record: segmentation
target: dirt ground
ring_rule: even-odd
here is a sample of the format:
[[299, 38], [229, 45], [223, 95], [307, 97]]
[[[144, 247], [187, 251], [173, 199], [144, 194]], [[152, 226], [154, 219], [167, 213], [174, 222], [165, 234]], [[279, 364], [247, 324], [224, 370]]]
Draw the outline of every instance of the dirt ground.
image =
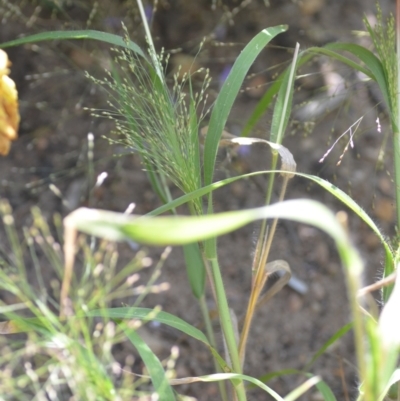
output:
[[[13, 145], [9, 156], [0, 159], [0, 197], [10, 200], [19, 227], [30, 223], [30, 207], [38, 205], [48, 219], [55, 211], [66, 215], [69, 210], [88, 203], [87, 134], [94, 133], [94, 175], [107, 171], [108, 177], [91, 199], [90, 206], [123, 212], [132, 201], [136, 203], [136, 213], [143, 214], [159, 205], [136, 156], [128, 154], [120, 145], [110, 146], [103, 136], [110, 137], [113, 126], [108, 120], [95, 118], [85, 109], [106, 107], [106, 95], [84, 76], [84, 70], [99, 76], [112, 56], [108, 46], [91, 42], [55, 42], [34, 44], [7, 50], [12, 63], [12, 76], [19, 90], [21, 119], [20, 138]], [[206, 37], [205, 44], [196, 61], [199, 65], [210, 68], [213, 79], [209, 95], [215, 98], [224, 73], [247, 42], [264, 27], [287, 23], [291, 29], [276, 38], [254, 63], [244, 91], [237, 100], [227, 127], [230, 132], [238, 134], [276, 71], [270, 68], [288, 61], [296, 41], [303, 48], [339, 40], [367, 44], [366, 38], [354, 32], [363, 29], [362, 15], [371, 16], [375, 11], [374, 0], [334, 0], [272, 1], [268, 8], [263, 0], [235, 1], [185, 1], [161, 0], [155, 13], [152, 27], [157, 47], [169, 50], [180, 48], [179, 53], [193, 58], [200, 42]], [[394, 232], [394, 217], [390, 145], [384, 146], [386, 117], [375, 89], [352, 71], [323, 59], [317, 59], [301, 71], [306, 75], [299, 81], [293, 120], [284, 144], [293, 153], [299, 171], [319, 175], [348, 192], [378, 223], [388, 236]], [[258, 313], [252, 328], [245, 369], [246, 374], [257, 377], [272, 371], [301, 368], [328, 338], [350, 320], [343, 276], [332, 241], [318, 230], [301, 225], [283, 222], [279, 226], [271, 259], [286, 259], [297, 278], [308, 286], [304, 295], [287, 286]], [[89, 27], [120, 34], [122, 21], [126, 24], [133, 40], [143, 44], [143, 36], [134, 1], [99, 0], [96, 14], [92, 13], [94, 1], [63, 1], [63, 11], [58, 13], [44, 5], [39, 9], [30, 2], [21, 3], [21, 12], [8, 15], [5, 10], [12, 11], [11, 3], [0, 2], [0, 19], [0, 43], [26, 34], [56, 29], [83, 29]], [[258, 226], [253, 224], [219, 239], [221, 264], [230, 304], [239, 317], [244, 313], [250, 288], [251, 262]], [[162, 305], [163, 309], [193, 324], [201, 323], [199, 310], [187, 283], [181, 249], [174, 249], [164, 266], [158, 283], [169, 283], [170, 290], [147, 297], [145, 306]], [[348, 334], [316, 362], [311, 371], [321, 376], [330, 385], [338, 400], [351, 399], [357, 385], [351, 334]], [[160, 357], [166, 357], [178, 339], [181, 347], [177, 366], [178, 377], [208, 374], [214, 370], [210, 356], [202, 346], [162, 327], [148, 326], [146, 336]], [[262, 205], [266, 178], [259, 178], [255, 181], [241, 181], [216, 192], [215, 210], [233, 210]], [[350, 233], [365, 261], [365, 282], [370, 283], [381, 271], [383, 254], [378, 240], [358, 218], [350, 215]], [[250, 171], [268, 168], [269, 149], [258, 147], [247, 152], [237, 161], [227, 167], [222, 153], [216, 179], [235, 174], [239, 168]], [[307, 197], [321, 201], [336, 211], [343, 209], [342, 205], [321, 189], [300, 178], [293, 178], [287, 198]], [[324, 86], [330, 78], [345, 88], [344, 100], [320, 113], [304, 108], [312, 103], [323, 104], [329, 95]], [[364, 117], [354, 137], [354, 146], [345, 153], [340, 166], [336, 166], [350, 135], [340, 142], [322, 164], [318, 162], [336, 139], [360, 118]], [[195, 384], [179, 387], [178, 392], [204, 400], [218, 399], [217, 387], [212, 384]], [[283, 396], [304, 379], [295, 375], [287, 375], [267, 383]], [[271, 115], [267, 114], [251, 135], [267, 138]], [[255, 389], [251, 394], [250, 400], [270, 400], [269, 396]], [[384, 15], [394, 10], [394, 1], [381, 0]], [[316, 390], [311, 390], [302, 400], [319, 400]], [[376, 160], [382, 147], [385, 151], [383, 165], [378, 168]], [[134, 251], [123, 245], [120, 254], [132, 257]], [[163, 249], [149, 249], [155, 262]], [[70, 206], [66, 206], [50, 184], [56, 186]], [[379, 116], [384, 131], [379, 134], [375, 120]]]

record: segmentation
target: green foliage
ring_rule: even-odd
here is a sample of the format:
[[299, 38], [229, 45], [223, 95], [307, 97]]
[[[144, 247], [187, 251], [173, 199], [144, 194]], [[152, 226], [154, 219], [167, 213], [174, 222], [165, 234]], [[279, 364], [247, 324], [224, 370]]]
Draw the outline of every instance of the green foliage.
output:
[[75, 30], [73, 31], [62, 31], [44, 32], [36, 34], [6, 42], [0, 44], [0, 48], [4, 48], [26, 44], [31, 43], [35, 43], [43, 41], [62, 40], [69, 40], [67, 39], [80, 40], [89, 39], [104, 42], [113, 45], [129, 49], [141, 57], [145, 58], [145, 55], [138, 45], [130, 40], [126, 41], [120, 36], [104, 32], [92, 30]]
[[[3, 400], [24, 400], [39, 397], [45, 398], [51, 395], [58, 400], [65, 400], [71, 397], [84, 400], [130, 400], [141, 391], [139, 386], [147, 385], [147, 380], [138, 380], [129, 372], [134, 358], [124, 367], [124, 361], [116, 361], [113, 355], [113, 346], [125, 339], [123, 330], [103, 313], [101, 321], [87, 314], [88, 310], [105, 309], [111, 302], [135, 293], [134, 280], [127, 279], [140, 271], [145, 264], [145, 255], [141, 252], [127, 265], [117, 270], [118, 254], [115, 245], [102, 241], [95, 246], [95, 242], [88, 243], [84, 238], [80, 238], [80, 265], [76, 269], [81, 273], [74, 275], [69, 307], [72, 316], [60, 320], [58, 302], [64, 262], [62, 249], [58, 238], [52, 235], [53, 230], [46, 222], [37, 209], [33, 210], [33, 224], [25, 228], [23, 238], [15, 228], [11, 210], [7, 202], [1, 200], [0, 213], [8, 241], [2, 243], [0, 257], [0, 289], [6, 300], [13, 299], [11, 306], [2, 299], [0, 306], [0, 312], [7, 321], [0, 323], [2, 353], [0, 357], [0, 391]], [[55, 228], [62, 232], [61, 221], [58, 216], [55, 220]], [[27, 333], [19, 338], [4, 336], [19, 332]], [[45, 276], [54, 276], [49, 288]], [[32, 280], [32, 269], [36, 277]]]
[[259, 33], [243, 50], [236, 60], [234, 65], [220, 92], [212, 110], [209, 127], [205, 143], [204, 156], [204, 184], [207, 185], [211, 184], [215, 168], [215, 161], [220, 138], [235, 99], [238, 94], [243, 81], [250, 67], [263, 48], [277, 35], [285, 31], [288, 28], [284, 25], [266, 29]]
[[[397, 89], [398, 61], [396, 53], [396, 36], [395, 19], [392, 13], [386, 21], [386, 26], [383, 26], [382, 19], [382, 10], [377, 2], [377, 9], [376, 24], [374, 28], [371, 25], [365, 16], [363, 20], [373, 42], [383, 67], [386, 85], [389, 95], [388, 99], [389, 101], [388, 105], [393, 117], [397, 116], [398, 112], [397, 97]], [[396, 124], [395, 119], [392, 123]]]
[[[116, 129], [123, 139], [123, 143], [139, 154], [149, 169], [157, 173], [162, 173], [184, 192], [189, 193], [199, 188], [199, 170], [200, 166], [198, 137], [199, 123], [194, 117], [197, 108], [201, 107], [205, 91], [209, 83], [209, 78], [207, 74], [204, 79], [204, 85], [199, 94], [190, 99], [190, 105], [177, 77], [171, 93], [164, 82], [154, 72], [152, 66], [144, 63], [134, 53], [116, 49], [117, 55], [116, 66], [107, 80], [95, 81], [108, 89], [113, 99], [110, 104], [114, 110], [103, 114], [116, 121]], [[196, 210], [200, 213], [201, 209], [200, 205], [196, 203]]]

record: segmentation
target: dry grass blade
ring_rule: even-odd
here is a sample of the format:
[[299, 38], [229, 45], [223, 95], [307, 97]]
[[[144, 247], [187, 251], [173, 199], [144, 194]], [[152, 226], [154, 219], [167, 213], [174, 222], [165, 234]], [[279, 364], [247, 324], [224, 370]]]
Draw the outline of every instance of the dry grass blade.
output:
[[[266, 264], [265, 269], [265, 275], [264, 277], [263, 288], [271, 276], [278, 273], [281, 274], [279, 278], [272, 286], [264, 295], [260, 297], [256, 305], [255, 310], [257, 310], [264, 305], [275, 295], [288, 283], [292, 276], [292, 272], [290, 267], [288, 263], [284, 260], [276, 260]], [[245, 315], [241, 319], [240, 323], [243, 323], [245, 319]]]
[[64, 219], [64, 254], [65, 252], [64, 261], [65, 259], [64, 274], [61, 290], [60, 297], [60, 317], [66, 316], [70, 314], [68, 310], [68, 296], [71, 284], [72, 277], [73, 273], [73, 269], [75, 257], [75, 244], [77, 235], [77, 231], [75, 227], [68, 223], [69, 219]]
[[[224, 130], [221, 136], [221, 139], [219, 143], [219, 147], [226, 147], [245, 146], [252, 145], [258, 143], [263, 143], [269, 145], [274, 151], [278, 152], [281, 158], [281, 165], [282, 175], [286, 175], [291, 179], [296, 171], [296, 163], [292, 154], [287, 148], [282, 145], [265, 140], [260, 138], [246, 137], [240, 137], [233, 135], [228, 132]], [[201, 139], [207, 135], [208, 127], [203, 127], [200, 132]]]
[[397, 275], [397, 271], [395, 271], [395, 272], [384, 278], [378, 281], [359, 290], [357, 294], [358, 297], [361, 297], [369, 293], [382, 289], [382, 288], [391, 284], [395, 282]]
[[288, 283], [292, 276], [292, 272], [290, 267], [288, 263], [284, 260], [278, 260], [271, 262], [267, 263], [265, 267], [265, 284], [270, 276], [276, 273], [281, 272], [283, 273], [277, 281], [273, 285], [258, 301], [256, 306], [256, 310], [266, 303], [284, 287]]

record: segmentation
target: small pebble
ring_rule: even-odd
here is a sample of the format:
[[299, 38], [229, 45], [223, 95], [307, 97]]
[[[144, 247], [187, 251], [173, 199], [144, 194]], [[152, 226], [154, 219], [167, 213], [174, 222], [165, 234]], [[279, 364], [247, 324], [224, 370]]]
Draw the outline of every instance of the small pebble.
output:
[[326, 295], [326, 291], [323, 285], [317, 281], [314, 281], [311, 286], [312, 292], [314, 296], [315, 299], [320, 301], [320, 300], [324, 299]]
[[375, 233], [371, 232], [367, 233], [365, 233], [363, 237], [363, 243], [367, 246], [368, 250], [372, 251], [377, 249], [380, 245], [380, 241], [378, 237]]
[[393, 183], [389, 177], [381, 177], [378, 181], [378, 187], [381, 192], [386, 195], [391, 195], [393, 191]]
[[304, 304], [302, 297], [301, 297], [295, 293], [291, 293], [289, 296], [289, 308], [290, 312], [294, 313], [297, 312], [302, 309], [302, 308]]
[[94, 61], [94, 59], [91, 54], [91, 53], [84, 49], [79, 48], [75, 48], [70, 52], [69, 56], [72, 61], [80, 68], [84, 70], [89, 69], [92, 65]]
[[304, 15], [311, 16], [317, 13], [323, 8], [325, 4], [325, 0], [302, 0], [298, 2], [301, 13]]
[[384, 198], [380, 198], [382, 199], [378, 199], [375, 203], [374, 214], [376, 217], [384, 222], [392, 222], [394, 218], [395, 212], [394, 205], [394, 201], [390, 199]]
[[320, 304], [317, 302], [315, 302], [311, 304], [311, 310], [315, 313], [319, 313], [321, 310], [322, 309]]

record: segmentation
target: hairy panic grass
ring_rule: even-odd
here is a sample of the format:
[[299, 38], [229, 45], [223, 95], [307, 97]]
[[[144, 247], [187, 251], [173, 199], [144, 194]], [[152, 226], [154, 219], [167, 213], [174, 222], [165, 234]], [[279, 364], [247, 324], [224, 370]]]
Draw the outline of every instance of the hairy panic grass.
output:
[[[203, 76], [203, 81], [199, 93], [192, 94], [191, 76], [185, 75], [182, 81], [178, 80], [179, 72], [173, 77], [173, 85], [171, 90], [165, 81], [155, 71], [154, 67], [130, 51], [117, 49], [116, 65], [104, 80], [94, 80], [107, 89], [112, 95], [112, 100], [108, 102], [112, 109], [101, 114], [115, 120], [117, 134], [121, 137], [120, 142], [140, 155], [147, 169], [154, 173], [163, 175], [170, 180], [185, 193], [189, 193], [201, 187], [200, 175], [199, 141], [198, 136], [200, 122], [204, 116], [205, 103], [207, 99], [205, 92], [209, 85], [210, 79], [207, 70]], [[169, 58], [161, 56], [158, 63], [166, 63]], [[190, 93], [190, 97], [184, 90], [186, 86]], [[199, 119], [197, 113], [201, 114]]]

